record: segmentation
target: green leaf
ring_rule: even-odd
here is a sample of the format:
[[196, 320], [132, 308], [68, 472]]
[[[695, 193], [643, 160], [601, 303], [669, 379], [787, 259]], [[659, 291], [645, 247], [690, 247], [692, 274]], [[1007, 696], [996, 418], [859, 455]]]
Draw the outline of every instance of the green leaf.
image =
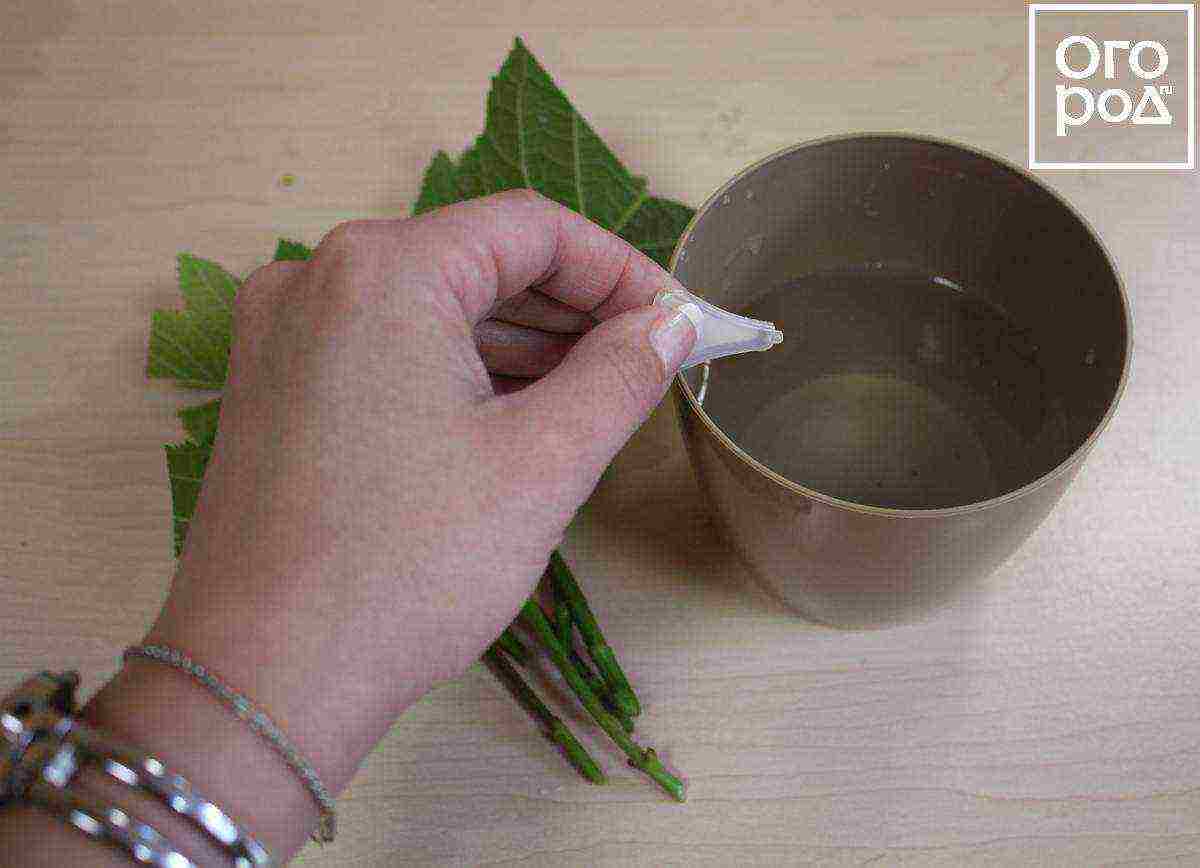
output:
[[479, 154], [478, 143], [466, 150], [460, 158], [457, 172], [458, 190], [461, 199], [469, 199], [487, 195], [508, 188], [494, 185], [485, 179], [481, 159]]
[[[229, 350], [232, 338], [233, 304], [240, 281], [215, 263], [186, 253], [178, 255], [179, 287], [186, 303], [182, 311], [158, 310], [153, 313], [147, 366], [147, 376], [173, 378], [181, 386], [206, 389], [223, 389], [227, 374]], [[218, 398], [203, 404], [178, 410], [178, 415], [190, 438], [181, 443], [164, 445], [172, 498], [174, 549], [176, 558], [181, 553], [216, 435], [220, 403]]]
[[413, 216], [459, 201], [460, 197], [457, 186], [456, 169], [452, 160], [445, 152], [438, 150], [425, 172], [419, 197], [413, 208]]
[[233, 302], [240, 282], [217, 264], [186, 253], [179, 253], [178, 258], [179, 287], [186, 303], [183, 310], [157, 310], [153, 311], [146, 371], [148, 377], [173, 378], [181, 386], [200, 389], [222, 389], [226, 378], [232, 332]]
[[476, 143], [485, 177], [502, 186], [529, 186], [616, 233], [635, 211], [646, 193], [573, 106], [519, 38], [493, 81], [488, 97], [485, 130]]
[[176, 412], [190, 438], [181, 443], [164, 445], [167, 455], [168, 475], [172, 495], [175, 556], [179, 557], [194, 512], [207, 464], [211, 456], [217, 432], [221, 399], [215, 399], [203, 404], [182, 408]]
[[313, 251], [301, 242], [281, 238], [278, 242], [273, 261], [306, 261], [312, 258]]
[[181, 554], [189, 525], [197, 503], [206, 467], [212, 452], [212, 444], [201, 444], [189, 440], [182, 443], [165, 445], [169, 481], [171, 489], [173, 514], [174, 552], [176, 558]]
[[684, 230], [694, 215], [694, 209], [678, 201], [650, 196], [617, 234], [646, 254], [663, 267], [667, 268], [671, 254]]
[[518, 38], [492, 83], [487, 99], [485, 129], [455, 163], [440, 151], [428, 167], [414, 213], [516, 187], [530, 187], [580, 213], [630, 242], [664, 267], [694, 211], [682, 203], [649, 195], [647, 178], [633, 175], [622, 165]]
[[215, 399], [206, 403], [180, 409], [177, 413], [191, 440], [198, 444], [211, 446], [215, 440], [219, 418], [220, 404], [220, 399]]

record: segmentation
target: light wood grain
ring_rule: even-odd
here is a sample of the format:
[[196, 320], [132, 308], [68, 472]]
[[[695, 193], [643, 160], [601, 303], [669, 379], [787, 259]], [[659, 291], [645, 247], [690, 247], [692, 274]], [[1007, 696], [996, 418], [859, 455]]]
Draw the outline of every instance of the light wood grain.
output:
[[[644, 701], [638, 730], [690, 779], [688, 804], [672, 805], [624, 766], [616, 750], [589, 736], [614, 779], [607, 789], [582, 784], [481, 670], [419, 702], [370, 758], [342, 803], [340, 841], [302, 854], [302, 865], [963, 865], [1200, 864], [1200, 427], [1198, 176], [1067, 173], [1047, 177], [1100, 231], [1126, 277], [1135, 315], [1135, 366], [1121, 410], [1062, 504], [978, 598], [923, 624], [877, 632], [836, 632], [795, 621], [750, 590], [699, 509], [673, 417], [661, 410], [634, 439], [571, 530], [566, 547]], [[109, 3], [46, 0], [2, 5], [0, 84], [0, 684], [35, 668], [78, 666], [95, 689], [155, 614], [171, 575], [169, 500], [161, 444], [179, 437], [173, 410], [189, 399], [142, 376], [150, 310], [175, 304], [173, 254], [187, 248], [244, 273], [265, 260], [278, 234], [314, 240], [341, 218], [405, 214], [434, 149], [459, 150], [480, 127], [487, 81], [519, 32], [621, 158], [661, 193], [695, 203], [749, 161], [797, 140], [855, 129], [898, 129], [947, 135], [1025, 162], [1025, 6], [1008, 0], [817, 4], [511, 0], [489, 4], [350, 2]]]

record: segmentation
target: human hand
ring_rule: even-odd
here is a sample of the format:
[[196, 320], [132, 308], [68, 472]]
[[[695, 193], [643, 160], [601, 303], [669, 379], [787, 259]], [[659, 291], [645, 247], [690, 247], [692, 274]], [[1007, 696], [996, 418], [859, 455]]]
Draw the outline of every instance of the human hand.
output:
[[529, 191], [511, 191], [410, 219], [343, 222], [325, 237], [310, 262], [276, 262], [251, 274], [237, 294], [230, 369], [213, 456], [167, 605], [145, 641], [177, 646], [243, 690], [275, 717], [336, 788], [403, 709], [436, 681], [460, 674], [508, 624], [531, 592], [568, 523], [619, 448], [659, 401], [696, 337], [686, 317], [649, 305], [658, 289], [679, 285], [647, 257], [579, 215]]

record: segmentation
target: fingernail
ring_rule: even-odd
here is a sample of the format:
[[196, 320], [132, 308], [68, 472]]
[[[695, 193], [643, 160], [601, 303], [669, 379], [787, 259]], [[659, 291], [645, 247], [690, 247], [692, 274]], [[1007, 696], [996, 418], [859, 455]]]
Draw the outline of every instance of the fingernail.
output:
[[686, 311], [681, 308], [674, 311], [655, 325], [650, 335], [650, 343], [662, 361], [666, 378], [672, 376], [687, 357], [696, 340], [697, 333]]

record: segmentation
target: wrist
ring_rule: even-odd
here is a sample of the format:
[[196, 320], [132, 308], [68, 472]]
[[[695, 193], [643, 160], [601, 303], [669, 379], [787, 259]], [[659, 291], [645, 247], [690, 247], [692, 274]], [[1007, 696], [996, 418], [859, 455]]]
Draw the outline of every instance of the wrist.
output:
[[[329, 794], [336, 797], [350, 782], [365, 757], [394, 722], [403, 706], [396, 707], [394, 695], [399, 686], [384, 676], [371, 678], [372, 667], [361, 662], [364, 657], [345, 645], [330, 650], [309, 631], [294, 632], [283, 626], [248, 622], [218, 633], [211, 627], [220, 619], [191, 608], [192, 616], [175, 622], [164, 618], [141, 640], [148, 645], [160, 645], [181, 652], [268, 715], [316, 772]], [[165, 664], [131, 658], [125, 668], [132, 670], [164, 670], [258, 743], [265, 752], [274, 754], [268, 742], [193, 676]], [[275, 754], [278, 765], [288, 771], [284, 759]], [[405, 706], [419, 696], [416, 690]]]
[[314, 768], [334, 797], [348, 784], [367, 755], [394, 724], [400, 713], [432, 686], [429, 668], [430, 645], [411, 628], [395, 598], [401, 591], [391, 582], [349, 576], [356, 564], [288, 561], [280, 555], [250, 559], [213, 555], [189, 560], [187, 552], [161, 615], [141, 642], [166, 646], [187, 655], [268, 714]]
[[[188, 779], [193, 786], [258, 839], [281, 864], [300, 848], [317, 822], [318, 808], [307, 788], [270, 746], [205, 688], [184, 673], [149, 661], [132, 659], [80, 710], [79, 717], [115, 738], [161, 758], [168, 767]], [[135, 811], [162, 832], [196, 849], [204, 847], [203, 835], [154, 800], [142, 796]], [[129, 791], [114, 782], [105, 783], [102, 775], [93, 775], [89, 785], [100, 784], [111, 798], [129, 801]]]

